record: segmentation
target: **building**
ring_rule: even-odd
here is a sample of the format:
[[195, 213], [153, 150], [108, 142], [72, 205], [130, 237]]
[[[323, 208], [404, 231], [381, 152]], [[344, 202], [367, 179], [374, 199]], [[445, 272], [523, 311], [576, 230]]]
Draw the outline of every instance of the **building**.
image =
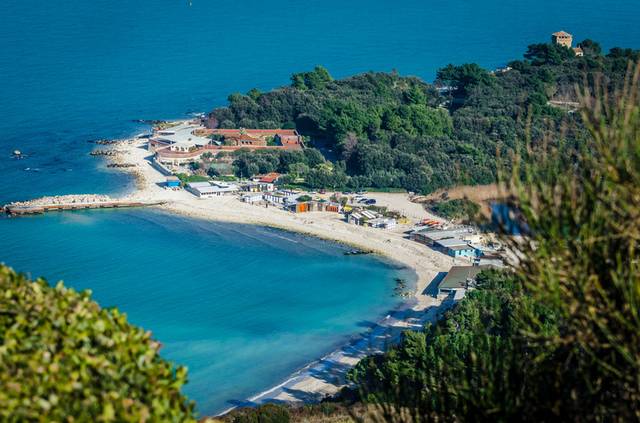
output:
[[249, 148], [256, 147], [278, 147], [290, 149], [301, 149], [303, 145], [303, 137], [294, 129], [249, 129], [241, 128], [237, 129], [209, 128], [207, 133], [221, 139], [226, 146], [245, 147]]
[[568, 33], [564, 31], [560, 31], [552, 34], [552, 43], [566, 47], [572, 49], [577, 57], [584, 57], [584, 50], [579, 46], [573, 48], [572, 45], [573, 38], [572, 34]]
[[182, 122], [166, 129], [156, 130], [151, 136], [148, 143], [148, 149], [154, 152], [168, 147], [171, 151], [186, 153], [210, 144], [211, 139], [205, 136], [200, 135], [201, 126], [192, 122]]
[[446, 248], [446, 253], [450, 256], [455, 258], [458, 257], [467, 257], [472, 258], [476, 256], [476, 252], [474, 248], [467, 244], [465, 245], [459, 245]]
[[340, 203], [334, 202], [327, 202], [322, 200], [317, 203], [317, 210], [320, 211], [339, 213], [342, 211], [342, 207]]
[[468, 241], [463, 240], [459, 238], [449, 238], [436, 241], [435, 240], [434, 247], [444, 252], [452, 257], [476, 257], [476, 249], [470, 245]]
[[263, 201], [264, 200], [263, 195], [262, 193], [249, 193], [251, 194], [246, 194], [241, 197], [242, 201], [251, 204], [255, 204]]
[[155, 153], [155, 159], [160, 163], [167, 166], [179, 166], [199, 160], [203, 154], [208, 153], [215, 156], [222, 152], [231, 152], [243, 149], [257, 150], [268, 149], [303, 150], [303, 137], [294, 130], [276, 129], [209, 129], [196, 122], [190, 121], [177, 123], [169, 128], [155, 131], [150, 138], [148, 144], [148, 149]]
[[397, 222], [396, 219], [390, 218], [380, 217], [378, 218], [372, 219], [367, 222], [368, 225], [375, 228], [388, 229], [393, 229], [397, 226]]
[[281, 175], [282, 174], [280, 174], [276, 172], [271, 172], [264, 175], [259, 175], [255, 176], [252, 180], [255, 182], [266, 183], [273, 184], [277, 182]]
[[462, 290], [463, 292], [470, 288], [474, 287], [476, 276], [482, 271], [490, 268], [493, 266], [453, 266], [446, 275], [440, 282], [438, 286], [438, 294], [452, 294], [456, 295], [458, 291]]
[[360, 225], [364, 225], [370, 220], [376, 219], [381, 216], [377, 213], [366, 210], [359, 210], [357, 211], [352, 211], [347, 217], [347, 222], [351, 224]]
[[552, 43], [564, 46], [568, 48], [572, 48], [572, 42], [573, 38], [572, 34], [568, 33], [564, 31], [560, 31], [552, 34]]
[[188, 183], [186, 189], [195, 195], [200, 198], [208, 198], [235, 193], [239, 191], [239, 187], [236, 185], [223, 182], [212, 181], [210, 182], [196, 182]]
[[275, 186], [273, 183], [263, 182], [247, 182], [242, 185], [242, 190], [248, 192], [272, 192], [275, 190]]
[[181, 182], [179, 178], [175, 176], [167, 176], [166, 179], [165, 185], [167, 188], [174, 189], [180, 188]]
[[288, 202], [285, 207], [290, 211], [296, 213], [302, 213], [314, 211], [316, 208], [316, 203], [312, 201], [298, 202]]
[[429, 246], [434, 246], [436, 242], [445, 239], [456, 238], [464, 241], [473, 242], [480, 242], [482, 237], [474, 230], [467, 227], [462, 228], [446, 230], [440, 230], [429, 228], [424, 228], [413, 231], [410, 235], [410, 239], [411, 239]]
[[272, 192], [267, 192], [263, 194], [264, 200], [270, 203], [278, 205], [284, 205], [293, 202], [301, 195], [297, 192], [285, 190], [280, 191]]

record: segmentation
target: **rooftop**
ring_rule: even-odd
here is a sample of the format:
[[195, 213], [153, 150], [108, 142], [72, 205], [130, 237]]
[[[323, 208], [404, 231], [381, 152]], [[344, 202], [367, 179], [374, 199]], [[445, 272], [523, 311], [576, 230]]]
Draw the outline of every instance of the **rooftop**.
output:
[[195, 135], [192, 132], [197, 129], [202, 129], [202, 126], [192, 124], [187, 122], [184, 122], [165, 130], [161, 130], [156, 132], [153, 137], [154, 139], [184, 146], [201, 146], [209, 144], [211, 140], [208, 138]]
[[462, 246], [470, 248], [472, 247], [468, 247], [468, 242], [461, 240], [463, 239], [455, 238], [449, 238], [445, 239], [442, 239], [438, 241], [437, 240], [437, 244], [445, 248], [449, 248], [461, 246]]
[[439, 230], [431, 228], [424, 228], [426, 229], [415, 231], [414, 233], [425, 237], [435, 241], [450, 238], [454, 238], [463, 235], [468, 234], [472, 234], [473, 232], [466, 228], [447, 230]]
[[264, 175], [260, 175], [258, 176], [259, 178], [258, 182], [267, 183], [274, 183], [281, 175], [275, 172], [271, 172]]
[[482, 265], [480, 266], [453, 266], [441, 282], [438, 287], [446, 290], [466, 288], [467, 286], [467, 280], [475, 280], [476, 276], [482, 271], [493, 267], [489, 265]]
[[246, 129], [242, 128], [238, 129], [233, 129], [218, 128], [210, 131], [214, 134], [227, 135], [239, 135], [243, 134], [255, 136], [268, 135], [293, 136], [297, 136], [299, 134], [293, 129]]

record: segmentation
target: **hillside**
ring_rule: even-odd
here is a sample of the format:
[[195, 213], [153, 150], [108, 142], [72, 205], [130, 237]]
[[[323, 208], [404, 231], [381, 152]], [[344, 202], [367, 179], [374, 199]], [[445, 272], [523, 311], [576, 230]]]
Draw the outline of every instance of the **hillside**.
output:
[[254, 89], [245, 95], [237, 93], [229, 96], [229, 105], [212, 111], [207, 118], [210, 127], [295, 128], [310, 139], [310, 145], [321, 150], [332, 164], [300, 154], [285, 152], [238, 152], [234, 164], [239, 174], [252, 170], [257, 173], [276, 171], [289, 174], [288, 182], [298, 180], [313, 188], [401, 188], [426, 194], [443, 187], [494, 183], [496, 176], [498, 157], [508, 157], [510, 152], [520, 150], [530, 134], [532, 144], [540, 143], [548, 131], [563, 128], [567, 143], [582, 145], [587, 140], [579, 115], [566, 110], [576, 103], [575, 85], [586, 81], [590, 84], [601, 77], [611, 87], [623, 79], [629, 60], [638, 60], [639, 51], [616, 48], [604, 55], [596, 42], [586, 40], [581, 43], [585, 56], [577, 58], [571, 49], [551, 44], [536, 44], [529, 47], [522, 60], [513, 61], [503, 70], [491, 72], [474, 64], [450, 65], [440, 70], [433, 85], [414, 77], [404, 77], [394, 73], [367, 73], [335, 81], [326, 69], [317, 66], [313, 71], [292, 75], [292, 85], [264, 93]]

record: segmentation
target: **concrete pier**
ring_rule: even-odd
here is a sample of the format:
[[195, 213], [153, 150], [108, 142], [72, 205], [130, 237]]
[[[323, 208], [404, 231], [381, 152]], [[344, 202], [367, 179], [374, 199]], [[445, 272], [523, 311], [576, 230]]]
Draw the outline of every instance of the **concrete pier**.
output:
[[45, 197], [28, 201], [10, 203], [2, 207], [7, 214], [14, 215], [18, 215], [41, 214], [50, 211], [81, 210], [86, 209], [124, 208], [153, 206], [163, 204], [163, 202], [154, 202], [132, 199], [112, 199], [108, 196], [92, 194], [86, 194], [82, 195], [70, 195], [50, 197]]

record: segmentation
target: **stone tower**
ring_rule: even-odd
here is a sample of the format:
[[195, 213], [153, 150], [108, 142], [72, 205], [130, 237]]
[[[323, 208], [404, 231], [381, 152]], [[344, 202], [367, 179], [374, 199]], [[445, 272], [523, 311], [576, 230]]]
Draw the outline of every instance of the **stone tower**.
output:
[[552, 34], [552, 42], [556, 44], [557, 44], [570, 48], [572, 47], [572, 41], [573, 37], [572, 34], [570, 34], [564, 31], [560, 31]]

